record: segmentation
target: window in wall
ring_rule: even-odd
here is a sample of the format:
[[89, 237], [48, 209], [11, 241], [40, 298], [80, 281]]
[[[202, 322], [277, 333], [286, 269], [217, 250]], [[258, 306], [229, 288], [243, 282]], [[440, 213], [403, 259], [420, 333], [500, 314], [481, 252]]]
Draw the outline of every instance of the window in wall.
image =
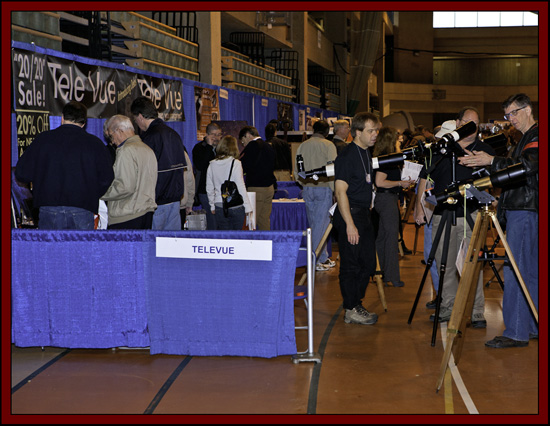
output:
[[512, 11], [503, 11], [501, 12], [433, 12], [433, 28], [440, 28], [488, 27], [531, 26], [538, 26], [538, 15], [532, 12]]

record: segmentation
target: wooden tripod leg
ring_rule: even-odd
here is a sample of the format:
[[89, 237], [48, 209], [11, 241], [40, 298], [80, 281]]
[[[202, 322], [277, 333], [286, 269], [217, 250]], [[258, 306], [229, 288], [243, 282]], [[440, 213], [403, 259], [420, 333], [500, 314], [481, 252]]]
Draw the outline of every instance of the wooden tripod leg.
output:
[[381, 273], [380, 263], [379, 262], [378, 256], [376, 253], [376, 269], [375, 278], [377, 285], [379, 296], [383, 307], [386, 312], [387, 310], [387, 305], [385, 296], [385, 292], [382, 278]]
[[[436, 392], [440, 389], [447, 368], [454, 342], [456, 337], [460, 338], [458, 350], [456, 351], [455, 356], [460, 354], [464, 337], [466, 321], [470, 314], [473, 303], [474, 295], [470, 296], [475, 291], [478, 281], [477, 279], [480, 269], [478, 260], [479, 252], [483, 246], [486, 236], [488, 219], [486, 212], [480, 212], [477, 217], [472, 234], [453, 307], [447, 330], [446, 342], [446, 346], [440, 369], [440, 375], [438, 380]], [[455, 357], [455, 364], [459, 360]]]
[[[323, 246], [327, 239], [333, 227], [332, 222], [329, 222], [329, 225], [328, 225], [322, 238], [315, 251], [316, 258], [317, 260], [319, 256]], [[298, 284], [299, 285], [303, 285], [307, 277], [307, 273], [304, 273], [301, 278]], [[314, 267], [315, 269], [315, 264]]]
[[492, 212], [491, 215], [492, 220], [495, 227], [505, 248], [505, 251], [515, 272], [516, 276], [525, 296], [533, 314], [537, 322], [539, 322], [538, 317], [538, 313], [530, 295], [529, 291], [526, 286], [513, 255], [498, 221], [494, 212]]

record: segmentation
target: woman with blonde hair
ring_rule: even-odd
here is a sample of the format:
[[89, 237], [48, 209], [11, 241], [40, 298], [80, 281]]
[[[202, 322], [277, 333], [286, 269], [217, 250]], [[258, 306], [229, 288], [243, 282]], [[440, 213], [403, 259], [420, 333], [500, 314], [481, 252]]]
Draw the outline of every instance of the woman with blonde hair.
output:
[[[399, 194], [402, 190], [414, 184], [415, 180], [401, 180], [401, 169], [395, 165], [390, 167], [376, 170], [375, 178], [376, 192], [374, 207], [379, 216], [379, 223], [376, 241], [376, 247], [385, 283], [391, 282], [394, 287], [402, 287], [404, 283], [400, 278], [398, 246], [400, 218], [399, 201]], [[387, 126], [380, 129], [374, 148], [373, 157], [378, 157], [383, 155], [392, 154], [400, 150], [397, 146], [398, 133], [395, 128]]]
[[[242, 164], [238, 158], [240, 153], [238, 147], [236, 138], [230, 135], [226, 135], [221, 139], [216, 148], [216, 157], [209, 164], [207, 171], [207, 177], [206, 188], [210, 206], [213, 206], [212, 213], [216, 215], [216, 222], [219, 230], [239, 230], [243, 228], [245, 216], [253, 211], [247, 194], [243, 176]], [[239, 193], [242, 197], [243, 201], [241, 205], [229, 208], [226, 216], [223, 209], [221, 186], [227, 180], [235, 182]]]

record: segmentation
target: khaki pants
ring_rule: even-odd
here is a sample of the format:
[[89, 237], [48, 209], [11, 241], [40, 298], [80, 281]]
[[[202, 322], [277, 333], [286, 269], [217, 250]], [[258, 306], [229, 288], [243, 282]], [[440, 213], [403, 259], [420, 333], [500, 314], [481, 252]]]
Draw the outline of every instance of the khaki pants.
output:
[[274, 194], [274, 188], [272, 184], [271, 186], [267, 187], [248, 187], [248, 192], [256, 192], [256, 230], [270, 230], [270, 218], [272, 207], [272, 202]]

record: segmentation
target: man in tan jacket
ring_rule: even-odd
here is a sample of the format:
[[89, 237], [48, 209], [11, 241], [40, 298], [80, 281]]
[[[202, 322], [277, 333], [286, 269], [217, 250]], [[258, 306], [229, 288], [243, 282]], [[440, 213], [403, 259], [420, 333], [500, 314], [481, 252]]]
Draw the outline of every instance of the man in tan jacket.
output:
[[153, 150], [146, 145], [135, 133], [133, 125], [130, 119], [123, 115], [115, 115], [104, 123], [104, 133], [117, 146], [114, 168], [115, 178], [107, 191], [101, 199], [107, 202], [108, 210], [108, 229], [151, 229], [153, 214], [157, 206], [155, 202], [155, 188], [157, 180], [157, 160]]

